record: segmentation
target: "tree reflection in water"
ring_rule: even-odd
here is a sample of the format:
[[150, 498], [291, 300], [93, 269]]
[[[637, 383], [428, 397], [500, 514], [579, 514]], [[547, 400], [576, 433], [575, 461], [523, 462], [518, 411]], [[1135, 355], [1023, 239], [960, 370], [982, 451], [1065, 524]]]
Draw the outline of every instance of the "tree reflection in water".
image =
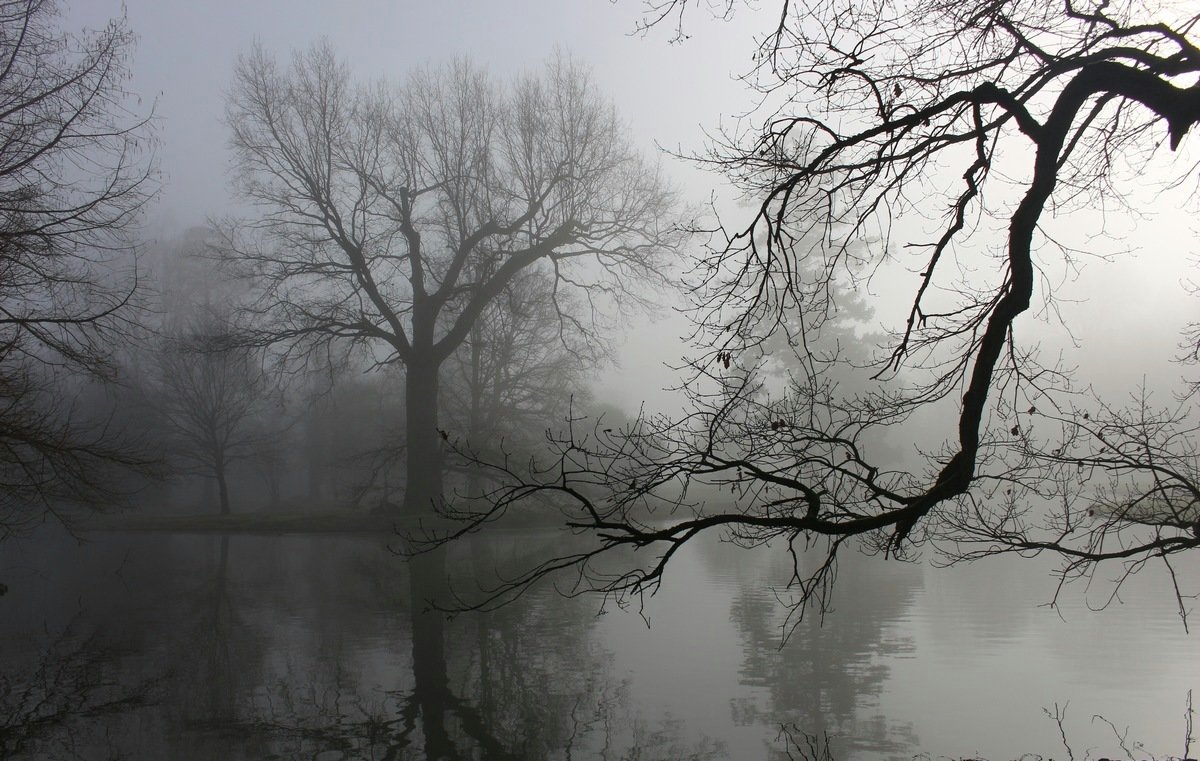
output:
[[[1087, 710], [1123, 718], [1134, 700], [1168, 705], [1190, 687], [1193, 642], [1152, 627], [1173, 612], [1140, 595], [1134, 617], [1106, 618], [1101, 649], [1091, 646], [1095, 621], [1082, 608], [1067, 627], [1051, 612], [1032, 617], [1028, 603], [1004, 602], [1027, 583], [1017, 565], [928, 577], [916, 566], [845, 561], [828, 618], [804, 620], [781, 648], [786, 609], [769, 590], [787, 579], [786, 555], [701, 544], [676, 559], [675, 576], [652, 603], [653, 628], [648, 631], [634, 610], [596, 619], [597, 599], [565, 599], [543, 589], [495, 612], [446, 619], [427, 613], [427, 602], [449, 570], [460, 593], [519, 566], [521, 555], [543, 555], [554, 534], [503, 533], [452, 546], [447, 557], [430, 556], [412, 576], [381, 540], [334, 536], [232, 537], [156, 534], [96, 536], [83, 548], [67, 538], [9, 546], [0, 573], [11, 588], [0, 605], [0, 757], [7, 759], [352, 759], [509, 759], [800, 758], [806, 734], [819, 739], [836, 760], [910, 758], [920, 750], [952, 757], [983, 747], [996, 759], [1056, 745], [1037, 708], [1087, 690]], [[1175, 737], [1176, 724], [1145, 710], [1128, 719], [1137, 739]], [[1085, 719], [1070, 735], [1112, 745], [1107, 730], [1089, 736]], [[988, 684], [988, 695], [974, 695], [976, 684]]]
[[[890, 722], [875, 709], [890, 674], [883, 660], [914, 651], [911, 639], [898, 635], [893, 624], [903, 619], [923, 578], [919, 565], [894, 564], [887, 575], [872, 571], [858, 556], [849, 556], [840, 564], [831, 608], [823, 618], [813, 613], [798, 621], [787, 618], [788, 609], [771, 589], [783, 589], [792, 570], [786, 553], [768, 551], [755, 555], [766, 567], [747, 562], [746, 550], [725, 544], [708, 547], [704, 558], [710, 571], [735, 579], [736, 591], [730, 614], [742, 640], [741, 683], [752, 688], [750, 695], [733, 701], [734, 720], [739, 725], [761, 724], [779, 733], [767, 756], [774, 758], [800, 758], [806, 752], [845, 760], [865, 752], [872, 757], [913, 758], [920, 750], [912, 726]], [[800, 557], [802, 562], [823, 563], [824, 556]], [[815, 751], [805, 745], [805, 737], [816, 739]]]
[[[301, 679], [280, 686], [253, 727], [271, 731], [277, 739], [276, 751], [286, 757], [306, 757], [336, 751], [346, 758], [535, 760], [552, 758], [724, 758], [724, 747], [712, 740], [686, 741], [676, 720], [652, 725], [634, 716], [623, 684], [606, 679], [605, 653], [590, 641], [594, 610], [585, 603], [553, 597], [535, 598], [488, 613], [466, 614], [450, 620], [429, 607], [430, 600], [447, 594], [448, 561], [444, 549], [409, 564], [409, 594], [404, 603], [411, 642], [411, 677], [400, 689], [377, 689], [371, 698], [359, 686], [335, 679], [319, 694]], [[496, 574], [493, 541], [474, 540], [464, 553], [479, 574]]]
[[[529, 544], [528, 538], [480, 541], [406, 565], [377, 541], [345, 538], [177, 537], [103, 537], [82, 562], [75, 558], [22, 623], [28, 632], [61, 613], [51, 608], [65, 600], [83, 600], [79, 626], [103, 632], [105, 642], [75, 638], [75, 645], [45, 649], [40, 672], [11, 675], [0, 690], [6, 715], [28, 717], [23, 726], [1, 725], [0, 750], [5, 758], [63, 758], [282, 759], [372, 759], [725, 758], [725, 746], [707, 738], [686, 737], [679, 720], [646, 721], [629, 703], [627, 685], [608, 674], [610, 655], [594, 637], [594, 602], [558, 598], [551, 590], [495, 612], [447, 617], [428, 608], [429, 595], [445, 594], [447, 571], [491, 578]], [[19, 705], [20, 690], [34, 683], [46, 685], [46, 704], [61, 706], [50, 721]], [[120, 561], [120, 580], [107, 572]]]

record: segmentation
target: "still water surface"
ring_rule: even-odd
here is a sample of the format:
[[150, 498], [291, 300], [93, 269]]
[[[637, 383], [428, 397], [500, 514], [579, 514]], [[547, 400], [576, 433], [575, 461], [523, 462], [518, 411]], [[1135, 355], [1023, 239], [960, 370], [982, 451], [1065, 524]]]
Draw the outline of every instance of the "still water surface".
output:
[[[1075, 758], [1124, 757], [1114, 727], [1137, 758], [1184, 752], [1186, 693], [1193, 688], [1200, 705], [1200, 638], [1184, 633], [1167, 580], [1148, 571], [1128, 582], [1119, 599], [1098, 613], [1112, 586], [1068, 588], [1057, 610], [1042, 606], [1054, 593], [1044, 562], [1002, 559], [949, 570], [851, 556], [840, 567], [833, 612], [804, 620], [782, 643], [786, 613], [776, 589], [789, 576], [786, 555], [771, 548], [746, 550], [713, 541], [680, 554], [658, 596], [628, 610], [541, 590], [490, 614], [463, 614], [448, 622], [418, 613], [407, 567], [380, 540], [357, 537], [97, 534], [81, 546], [66, 537], [45, 535], [5, 548], [0, 573], [11, 592], [0, 600], [0, 756], [7, 758], [258, 759], [677, 759], [800, 759], [794, 743], [815, 735], [837, 760], [932, 757], [1011, 759], [1028, 752], [1066, 759], [1058, 725], [1046, 716], [1058, 706]], [[555, 536], [530, 532], [476, 540], [454, 548], [445, 562], [465, 591], [473, 574], [486, 581], [527, 555], [554, 548]]]

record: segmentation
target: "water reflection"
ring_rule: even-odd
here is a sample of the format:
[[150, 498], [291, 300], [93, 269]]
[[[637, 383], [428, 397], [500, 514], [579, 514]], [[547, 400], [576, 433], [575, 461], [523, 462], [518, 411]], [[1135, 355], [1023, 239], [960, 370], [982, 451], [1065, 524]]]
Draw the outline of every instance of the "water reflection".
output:
[[[712, 548], [706, 557], [715, 574], [736, 580], [736, 592], [729, 612], [742, 638], [741, 681], [756, 690], [734, 703], [735, 720], [742, 724], [758, 724], [779, 730], [779, 736], [770, 748], [770, 758], [796, 757], [796, 741], [816, 737], [821, 750], [840, 760], [866, 753], [872, 757], [910, 758], [920, 751], [912, 724], [891, 722], [878, 711], [879, 698], [890, 676], [887, 661], [913, 653], [913, 641], [896, 626], [905, 618], [923, 578], [920, 567], [891, 562], [884, 572], [855, 558], [840, 564], [831, 605], [824, 617], [812, 609], [798, 621], [788, 617], [786, 583], [793, 571], [787, 552], [762, 552], [759, 564], [746, 564], [743, 550], [726, 545]], [[823, 553], [799, 557], [800, 564], [824, 562]]]
[[119, 654], [102, 642], [97, 635], [81, 636], [73, 625], [52, 636], [52, 640], [34, 656], [7, 660], [0, 675], [0, 758], [50, 758], [57, 759], [94, 758], [100, 753], [116, 758], [117, 746], [108, 727], [114, 724], [128, 724], [133, 713], [155, 699], [161, 685], [153, 680], [130, 683], [129, 675], [119, 672]]
[[[1145, 716], [1170, 708], [1200, 676], [1192, 637], [1145, 624], [1174, 620], [1170, 602], [1137, 590], [1134, 617], [1066, 611], [1069, 624], [1041, 609], [1029, 583], [1042, 569], [983, 564], [961, 573], [850, 558], [840, 569], [831, 614], [804, 620], [783, 643], [786, 610], [771, 592], [791, 575], [786, 553], [742, 550], [713, 542], [678, 557], [663, 592], [642, 609], [598, 617], [595, 598], [565, 599], [545, 589], [489, 614], [465, 614], [449, 619], [429, 608], [432, 599], [493, 581], [559, 541], [552, 533], [482, 536], [407, 566], [380, 540], [329, 536], [237, 537], [168, 535], [100, 536], [81, 548], [65, 537], [45, 536], [7, 556], [0, 628], [0, 758], [339, 759], [651, 759], [796, 758], [806, 735], [838, 761], [937, 755], [1009, 757], [1061, 747], [1039, 708], [1071, 700], [1083, 723], [1095, 711], [1134, 727], [1131, 737], [1154, 742], [1165, 725], [1176, 739], [1177, 723], [1149, 724]], [[1102, 741], [1076, 735], [1097, 754], [1112, 753]]]
[[[678, 721], [646, 722], [629, 706], [626, 684], [608, 677], [608, 652], [593, 638], [594, 609], [584, 601], [563, 600], [548, 593], [489, 614], [462, 615], [451, 620], [430, 608], [429, 601], [445, 595], [448, 573], [504, 569], [506, 542], [479, 542], [406, 565], [387, 552], [384, 543], [359, 539], [146, 537], [102, 538], [83, 560], [100, 574], [122, 555], [120, 594], [114, 594], [99, 574], [77, 575], [48, 568], [38, 583], [53, 593], [23, 607], [27, 636], [37, 629], [36, 619], [67, 598], [86, 600], [76, 619], [96, 635], [42, 653], [38, 672], [9, 672], [4, 698], [19, 684], [43, 683], [62, 708], [44, 716], [30, 710], [6, 712], [19, 719], [0, 736], [5, 758], [44, 758], [48, 747], [69, 748], [81, 757], [404, 759], [725, 758], [724, 747], [711, 739], [682, 736]], [[46, 680], [46, 670], [73, 675], [71, 679]], [[3, 634], [10, 643], [17, 635], [11, 621]]]

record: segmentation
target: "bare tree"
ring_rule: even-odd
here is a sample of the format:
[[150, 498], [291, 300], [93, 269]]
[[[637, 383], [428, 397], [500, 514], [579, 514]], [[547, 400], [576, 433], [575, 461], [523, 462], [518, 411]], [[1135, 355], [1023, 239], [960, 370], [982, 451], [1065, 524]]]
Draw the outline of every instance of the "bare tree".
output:
[[98, 31], [74, 36], [58, 30], [56, 5], [48, 0], [4, 0], [0, 2], [0, 472], [0, 535], [68, 500], [91, 503], [101, 500], [105, 463], [136, 460], [122, 453], [102, 424], [72, 407], [67, 390], [80, 374], [107, 379], [113, 375], [109, 352], [129, 334], [138, 311], [134, 299], [137, 280], [129, 234], [152, 190], [149, 121], [128, 111], [129, 94], [124, 88], [133, 35], [121, 18]]
[[262, 410], [266, 389], [265, 377], [258, 359], [252, 351], [229, 340], [225, 321], [212, 312], [195, 315], [186, 327], [166, 336], [158, 357], [158, 379], [153, 399], [155, 411], [160, 415], [171, 435], [171, 453], [179, 457], [195, 471], [217, 482], [220, 514], [231, 513], [228, 483], [229, 466], [238, 460], [255, 456], [270, 443], [257, 416]]
[[[1141, 399], [1130, 412], [1081, 395], [1066, 368], [1040, 364], [1027, 332], [1028, 312], [1053, 314], [1058, 291], [1043, 269], [1074, 256], [1041, 229], [1053, 217], [1074, 209], [1119, 208], [1133, 202], [1123, 188], [1153, 156], [1178, 149], [1200, 117], [1195, 8], [1071, 0], [986, 2], [821, 0], [805, 4], [783, 1], [747, 78], [771, 110], [759, 128], [717, 138], [702, 159], [761, 201], [748, 224], [711, 230], [711, 246], [698, 260], [693, 285], [699, 355], [687, 385], [694, 411], [682, 419], [643, 418], [624, 431], [591, 430], [576, 422], [556, 441], [558, 458], [533, 475], [496, 462], [512, 485], [491, 495], [499, 511], [533, 493], [552, 492], [571, 502], [570, 525], [589, 530], [596, 543], [575, 555], [553, 558], [497, 591], [497, 600], [555, 569], [574, 566], [582, 588], [620, 594], [654, 588], [673, 554], [695, 537], [715, 529], [752, 544], [777, 537], [795, 552], [816, 544], [827, 557], [815, 572], [796, 567], [801, 601], [823, 600], [843, 546], [900, 556], [930, 541], [952, 561], [1005, 552], [1060, 554], [1063, 580], [1087, 573], [1102, 561], [1124, 562], [1127, 572], [1200, 546], [1200, 474], [1195, 393], [1165, 410]], [[866, 373], [883, 386], [845, 394], [814, 361], [809, 341], [837, 314], [845, 288], [863, 285], [895, 262], [918, 274], [909, 303], [872, 368], [842, 368]], [[787, 393], [773, 392], [759, 371], [764, 350], [778, 350], [781, 332], [806, 370]], [[659, 549], [648, 566], [615, 573], [596, 558], [628, 546]], [[883, 431], [922, 447], [917, 463], [881, 457], [877, 443]], [[653, 2], [645, 24], [684, 23], [690, 1]], [[893, 221], [908, 213], [940, 224], [930, 239], [913, 238]], [[954, 421], [949, 439], [931, 446], [923, 438], [930, 412]], [[710, 506], [687, 496], [696, 483], [717, 484], [728, 497]], [[1191, 181], [1197, 168], [1180, 155], [1163, 163], [1177, 174], [1164, 183]]]
[[[326, 44], [295, 55], [285, 70], [259, 48], [239, 60], [227, 112], [237, 164], [236, 188], [259, 216], [228, 226], [221, 256], [260, 288], [259, 297], [244, 311], [244, 341], [274, 347], [299, 366], [320, 353], [361, 351], [376, 365], [403, 364], [406, 375], [407, 514], [427, 514], [442, 501], [443, 444], [438, 422], [439, 369], [466, 340], [483, 313], [523, 273], [535, 270], [545, 275], [562, 329], [591, 336], [610, 302], [635, 300], [633, 284], [661, 282], [660, 262], [676, 241], [670, 194], [657, 172], [634, 153], [621, 122], [580, 66], [561, 56], [550, 61], [541, 77], [524, 77], [504, 86], [465, 61], [414, 73], [404, 85], [357, 86]], [[564, 308], [571, 293], [582, 309]]]

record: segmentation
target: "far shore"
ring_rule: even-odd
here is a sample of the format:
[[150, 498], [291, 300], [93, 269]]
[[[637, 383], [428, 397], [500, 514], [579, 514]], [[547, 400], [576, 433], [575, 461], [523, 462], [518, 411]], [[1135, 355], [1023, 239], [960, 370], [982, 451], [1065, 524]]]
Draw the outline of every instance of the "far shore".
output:
[[[419, 531], [424, 527], [422, 521], [393, 514], [373, 514], [362, 512], [336, 511], [332, 512], [257, 512], [223, 514], [213, 513], [158, 515], [134, 512], [93, 516], [80, 522], [76, 527], [85, 531], [139, 531], [162, 532], [278, 534], [307, 533], [331, 533], [393, 535], [403, 531]], [[489, 525], [489, 530], [496, 528], [519, 528], [524, 529], [549, 526], [548, 521], [508, 516], [502, 521]]]

